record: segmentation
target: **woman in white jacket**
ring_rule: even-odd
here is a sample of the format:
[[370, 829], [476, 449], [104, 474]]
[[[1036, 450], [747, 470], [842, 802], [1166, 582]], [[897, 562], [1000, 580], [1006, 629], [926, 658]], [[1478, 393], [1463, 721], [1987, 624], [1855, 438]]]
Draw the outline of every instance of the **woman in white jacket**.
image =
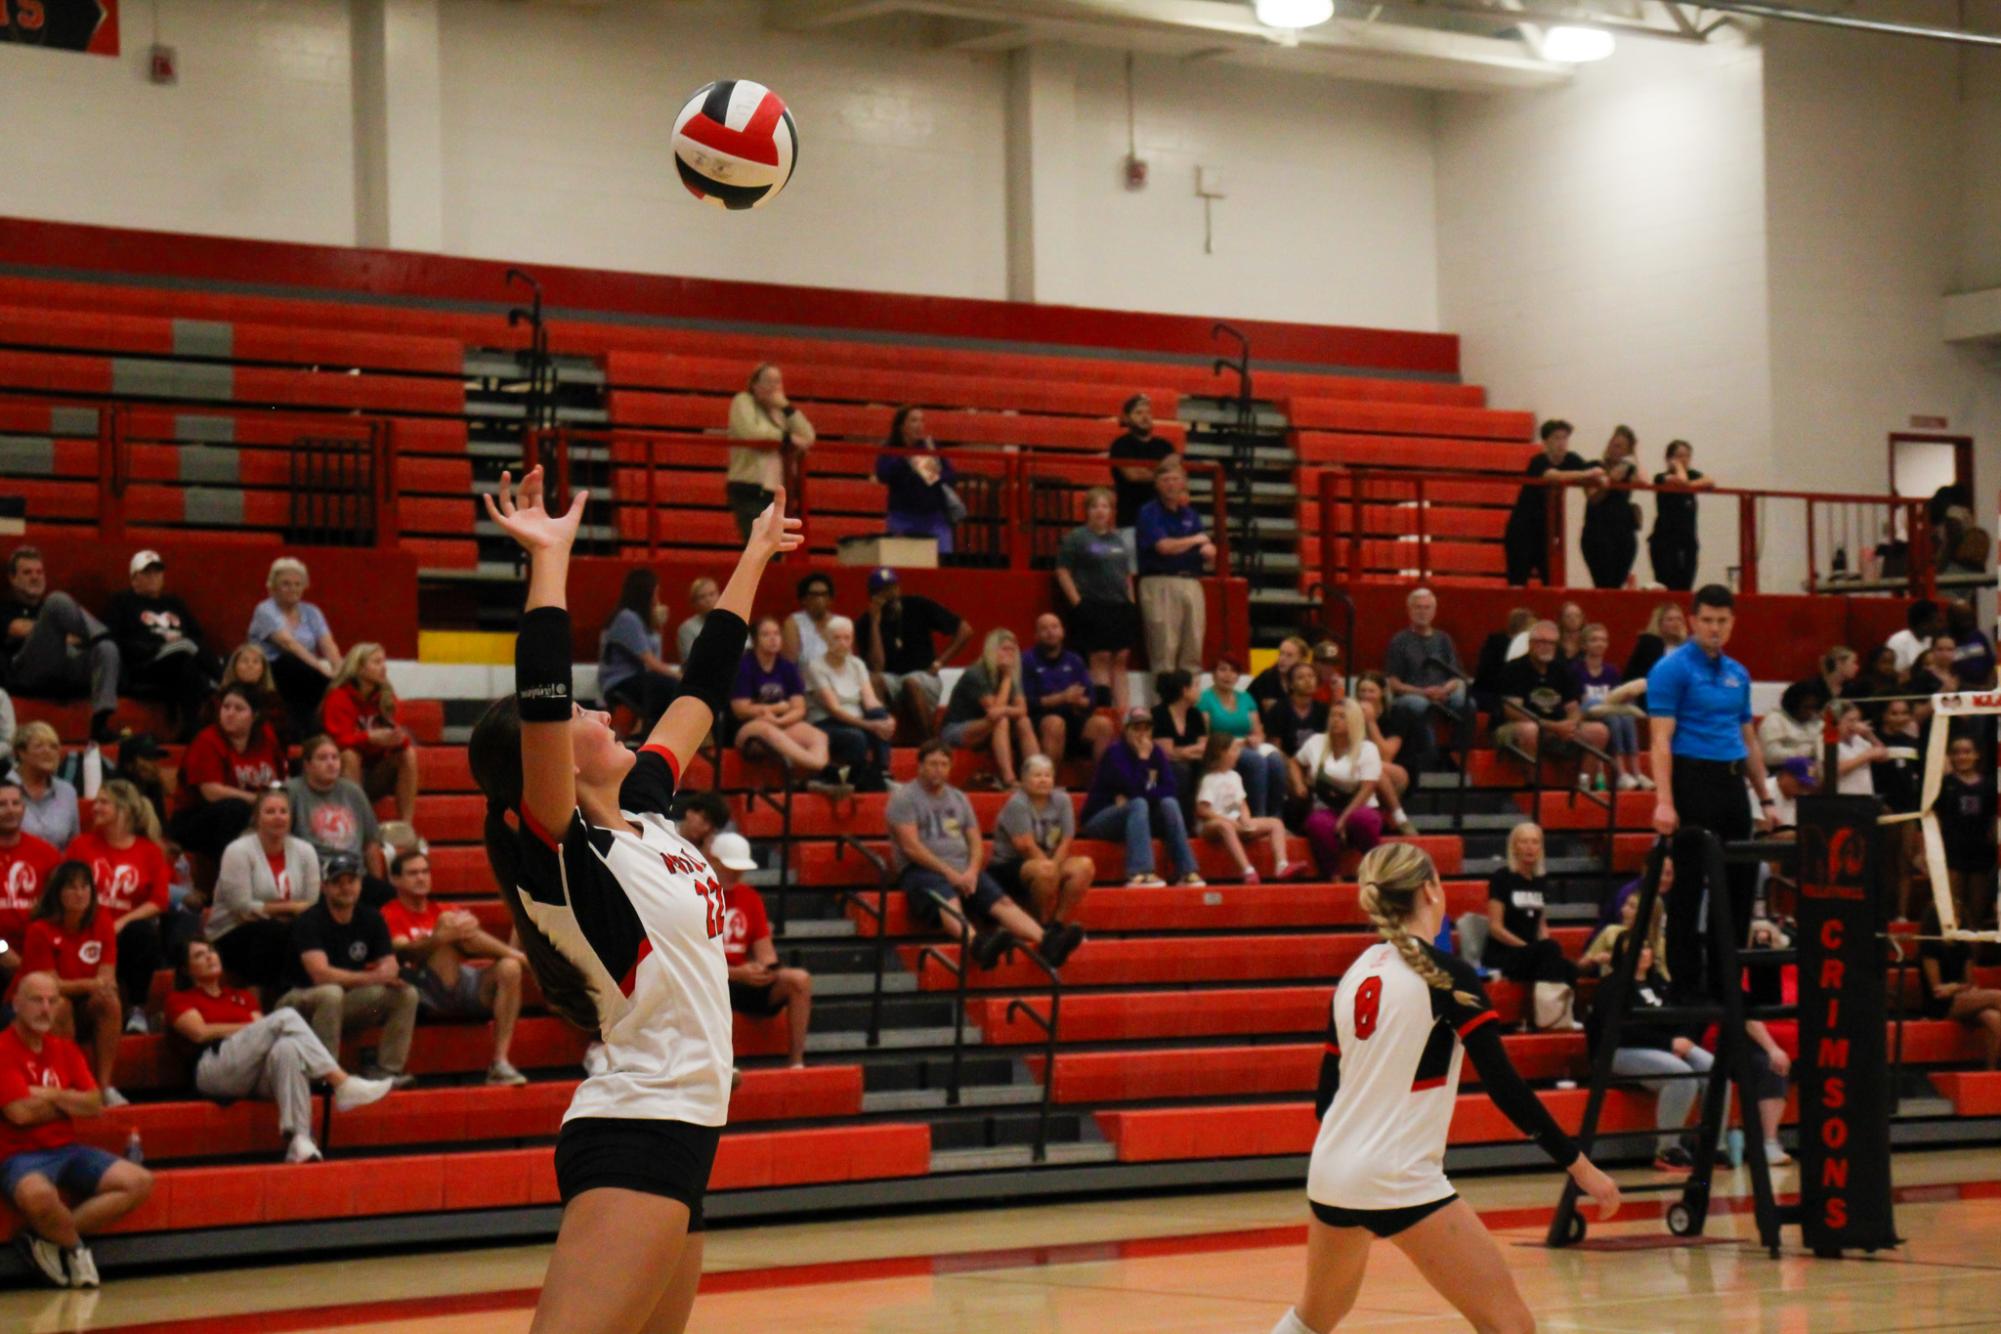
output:
[[284, 788], [271, 788], [260, 794], [249, 830], [226, 847], [220, 861], [214, 901], [205, 926], [206, 939], [216, 947], [229, 971], [247, 985], [264, 988], [276, 985], [289, 955], [292, 919], [316, 902], [320, 893], [320, 870], [317, 855], [309, 843], [291, 834], [291, 802]]

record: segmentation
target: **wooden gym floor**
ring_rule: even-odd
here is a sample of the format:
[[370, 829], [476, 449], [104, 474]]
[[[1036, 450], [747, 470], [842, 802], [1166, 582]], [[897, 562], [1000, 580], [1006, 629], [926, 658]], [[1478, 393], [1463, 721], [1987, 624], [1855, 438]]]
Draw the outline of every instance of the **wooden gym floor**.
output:
[[[1303, 1261], [1303, 1195], [1297, 1189], [1124, 1200], [720, 1230], [709, 1235], [705, 1284], [690, 1329], [697, 1334], [807, 1330], [820, 1334], [1092, 1334], [1109, 1330], [1172, 1334], [1266, 1334], [1297, 1292]], [[1691, 1246], [1668, 1236], [1659, 1217], [1662, 1196], [1634, 1198], [1614, 1225], [1592, 1228], [1588, 1245], [1622, 1238], [1627, 1249], [1545, 1250], [1538, 1243], [1559, 1183], [1554, 1173], [1464, 1178], [1457, 1183], [1504, 1245], [1543, 1330], [1615, 1332], [2001, 1330], [2001, 1149], [1900, 1155], [1896, 1163], [1897, 1223], [1907, 1245], [1872, 1259], [1818, 1261], [1791, 1248], [1777, 1263], [1739, 1239], [1752, 1233], [1749, 1215], [1728, 1201], [1712, 1211], [1707, 1239]], [[548, 1250], [540, 1245], [112, 1279], [96, 1294], [24, 1288], [0, 1293], [0, 1330], [242, 1334], [252, 1331], [405, 1331], [429, 1334], [509, 1334], [525, 1330]], [[1357, 1309], [1345, 1328], [1421, 1332], [1465, 1328], [1389, 1244], [1378, 1244]], [[1718, 1185], [1740, 1203], [1748, 1178], [1741, 1172]], [[1777, 1174], [1782, 1193], [1794, 1185], [1794, 1168]]]

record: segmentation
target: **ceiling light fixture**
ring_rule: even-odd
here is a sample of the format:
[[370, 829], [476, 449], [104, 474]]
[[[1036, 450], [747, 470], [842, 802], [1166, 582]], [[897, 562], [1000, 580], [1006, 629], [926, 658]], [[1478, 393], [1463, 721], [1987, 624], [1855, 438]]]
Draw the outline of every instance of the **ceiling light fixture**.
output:
[[1611, 55], [1615, 47], [1615, 38], [1611, 32], [1597, 28], [1573, 26], [1557, 26], [1548, 29], [1543, 41], [1543, 55], [1549, 61], [1563, 63], [1585, 63], [1605, 59]]
[[1325, 23], [1334, 16], [1334, 0], [1255, 0], [1255, 13], [1259, 22], [1270, 27], [1282, 29], [1301, 29]]

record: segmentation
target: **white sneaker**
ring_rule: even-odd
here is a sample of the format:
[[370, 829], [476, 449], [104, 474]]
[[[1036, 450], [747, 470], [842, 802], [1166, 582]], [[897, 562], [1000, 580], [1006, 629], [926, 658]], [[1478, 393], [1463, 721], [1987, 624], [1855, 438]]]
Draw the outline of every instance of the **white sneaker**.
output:
[[118, 1090], [114, 1087], [106, 1086], [102, 1091], [102, 1099], [103, 1107], [107, 1109], [121, 1108], [129, 1105], [129, 1100]]
[[124, 1028], [125, 1033], [135, 1035], [147, 1035], [150, 1031], [150, 1025], [146, 1014], [143, 1008], [134, 1008], [126, 1021]]
[[1764, 1146], [1764, 1152], [1767, 1163], [1771, 1166], [1782, 1166], [1794, 1161], [1778, 1141], [1767, 1141]]
[[487, 1085], [510, 1086], [520, 1086], [528, 1083], [527, 1078], [507, 1060], [499, 1060], [492, 1064], [486, 1074]]
[[71, 1280], [65, 1266], [63, 1250], [24, 1226], [15, 1236], [15, 1245], [28, 1263], [55, 1286], [65, 1288], [71, 1287]]
[[333, 1097], [335, 1109], [346, 1112], [377, 1102], [390, 1093], [394, 1087], [393, 1081], [385, 1079], [367, 1079], [357, 1076], [349, 1076], [334, 1093]]
[[64, 1253], [69, 1271], [69, 1284], [75, 1288], [99, 1288], [101, 1283], [92, 1253], [86, 1246], [81, 1245]]
[[309, 1135], [302, 1132], [292, 1137], [285, 1156], [285, 1161], [289, 1163], [301, 1163], [321, 1161], [323, 1157], [321, 1150]]
[[1640, 787], [1639, 781], [1634, 775], [1627, 773], [1621, 773], [1617, 781], [1617, 788], [1620, 792], [1636, 790]]
[[1649, 776], [1642, 774], [1636, 776], [1636, 782], [1640, 790], [1651, 791], [1656, 790], [1656, 783]]
[[1400, 810], [1397, 817], [1396, 826], [1402, 834], [1414, 836], [1419, 832], [1407, 811]]

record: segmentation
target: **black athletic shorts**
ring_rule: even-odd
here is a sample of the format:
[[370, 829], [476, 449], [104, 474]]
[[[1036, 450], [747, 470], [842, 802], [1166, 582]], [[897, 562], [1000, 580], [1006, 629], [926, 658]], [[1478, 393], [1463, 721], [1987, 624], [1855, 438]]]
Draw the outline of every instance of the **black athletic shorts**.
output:
[[769, 983], [762, 986], [731, 980], [728, 984], [730, 1003], [734, 1011], [755, 1018], [766, 1018], [778, 1014], [785, 1008], [784, 1003], [774, 999], [775, 983]]
[[1315, 1217], [1330, 1227], [1362, 1227], [1377, 1237], [1385, 1239], [1396, 1236], [1459, 1198], [1454, 1192], [1443, 1198], [1419, 1205], [1387, 1209], [1351, 1209], [1328, 1206], [1315, 1201], [1309, 1201]]
[[682, 1202], [690, 1209], [689, 1232], [704, 1231], [703, 1201], [718, 1144], [720, 1128], [666, 1120], [583, 1117], [562, 1125], [554, 1155], [560, 1198], [565, 1205], [582, 1192], [597, 1188], [616, 1188], [654, 1194]]

